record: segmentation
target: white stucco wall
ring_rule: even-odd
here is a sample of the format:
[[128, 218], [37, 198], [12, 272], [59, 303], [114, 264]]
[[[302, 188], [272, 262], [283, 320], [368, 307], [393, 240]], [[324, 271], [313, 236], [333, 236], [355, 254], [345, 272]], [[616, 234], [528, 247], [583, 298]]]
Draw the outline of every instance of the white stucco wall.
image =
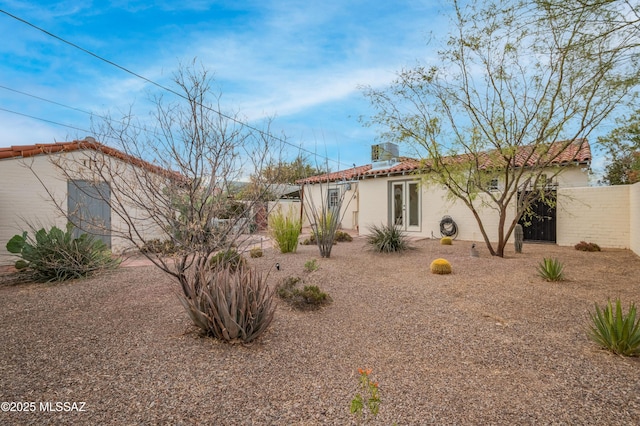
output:
[[[31, 231], [28, 224], [48, 228], [54, 225], [64, 229], [67, 222], [67, 180], [63, 174], [52, 162], [64, 162], [67, 171], [81, 179], [91, 174], [85, 170], [72, 171], [82, 167], [83, 160], [95, 159], [103, 155], [92, 150], [67, 152], [23, 158], [19, 157], [0, 160], [0, 264], [11, 264], [16, 259], [6, 251], [6, 244], [12, 236], [25, 230]], [[114, 231], [111, 238], [112, 251], [118, 253], [130, 247], [131, 243], [125, 239], [117, 236], [117, 231], [126, 232], [128, 228], [125, 222], [116, 214], [111, 213], [111, 227]], [[144, 209], [138, 209], [132, 206], [127, 209], [132, 217], [141, 218], [140, 229], [146, 238], [162, 238], [162, 235], [151, 221], [141, 222], [145, 215]], [[119, 164], [121, 178], [130, 182], [136, 182], [130, 175], [132, 166], [112, 157], [104, 156], [109, 160]]]
[[[341, 220], [339, 226], [343, 229], [354, 230], [358, 229], [360, 212], [358, 194], [358, 188], [359, 182], [353, 182], [349, 184], [343, 183], [338, 184], [334, 183], [310, 184], [304, 185], [303, 190], [303, 199], [304, 209], [311, 209], [310, 198], [314, 202], [315, 208], [319, 210], [323, 208], [323, 203], [327, 205], [327, 190], [336, 188], [344, 193], [344, 197], [340, 215]], [[310, 226], [309, 218], [312, 215], [308, 212], [303, 213], [303, 226]]]
[[557, 245], [570, 246], [582, 241], [593, 242], [603, 247], [616, 248], [630, 248], [630, 199], [629, 194], [630, 186], [626, 185], [601, 187], [560, 188], [558, 192], [557, 221]]
[[[469, 208], [461, 202], [452, 200], [447, 198], [447, 190], [439, 188], [420, 185], [420, 204], [421, 224], [420, 229], [406, 231], [411, 237], [424, 238], [434, 236], [440, 239], [440, 223], [443, 217], [447, 215], [452, 217], [458, 228], [458, 239], [472, 241], [484, 241], [476, 220]], [[389, 182], [410, 181], [410, 177], [406, 176], [398, 177], [367, 179], [360, 182], [360, 232], [363, 236], [369, 234], [369, 226], [389, 223]], [[495, 211], [488, 208], [481, 208], [481, 212], [486, 231], [491, 241], [498, 241], [497, 228], [499, 219]], [[512, 220], [513, 214], [506, 219]]]
[[49, 161], [47, 156], [37, 156], [25, 159], [6, 159], [0, 160], [0, 264], [10, 264], [16, 259], [6, 251], [6, 244], [15, 234], [19, 234], [26, 230], [30, 230], [28, 225], [49, 227], [55, 225], [63, 229], [66, 224], [64, 214], [57, 210], [52, 203], [51, 199], [34, 173], [45, 183], [57, 202], [66, 213], [67, 206], [66, 201], [67, 181], [61, 178]]

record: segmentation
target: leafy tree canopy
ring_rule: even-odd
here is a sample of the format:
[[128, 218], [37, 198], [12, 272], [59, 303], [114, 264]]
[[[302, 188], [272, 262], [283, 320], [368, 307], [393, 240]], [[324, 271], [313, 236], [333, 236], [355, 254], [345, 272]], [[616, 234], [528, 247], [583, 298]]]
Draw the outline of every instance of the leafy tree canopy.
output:
[[619, 126], [611, 131], [608, 135], [598, 138], [598, 142], [605, 148], [609, 158], [609, 162], [605, 168], [604, 182], [611, 185], [631, 184], [640, 182], [640, 110], [636, 110], [630, 117], [623, 117], [616, 120]]

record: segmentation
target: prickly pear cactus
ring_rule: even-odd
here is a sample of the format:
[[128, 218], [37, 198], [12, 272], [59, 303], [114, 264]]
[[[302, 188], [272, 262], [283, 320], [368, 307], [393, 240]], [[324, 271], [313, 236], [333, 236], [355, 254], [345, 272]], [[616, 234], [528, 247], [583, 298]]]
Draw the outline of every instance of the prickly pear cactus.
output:
[[521, 224], [517, 224], [514, 229], [515, 249], [516, 253], [522, 253], [523, 242], [524, 236], [523, 228]]
[[430, 268], [431, 272], [435, 274], [450, 274], [452, 271], [452, 266], [447, 260], [442, 258], [437, 258], [439, 259], [436, 259], [431, 263]]

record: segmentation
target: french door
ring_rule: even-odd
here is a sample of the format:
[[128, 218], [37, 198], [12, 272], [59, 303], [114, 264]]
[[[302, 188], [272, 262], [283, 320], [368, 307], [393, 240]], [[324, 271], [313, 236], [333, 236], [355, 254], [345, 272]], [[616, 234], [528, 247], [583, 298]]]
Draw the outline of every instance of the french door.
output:
[[398, 181], [390, 183], [390, 217], [391, 223], [406, 231], [420, 231], [420, 194], [419, 183], [414, 181]]

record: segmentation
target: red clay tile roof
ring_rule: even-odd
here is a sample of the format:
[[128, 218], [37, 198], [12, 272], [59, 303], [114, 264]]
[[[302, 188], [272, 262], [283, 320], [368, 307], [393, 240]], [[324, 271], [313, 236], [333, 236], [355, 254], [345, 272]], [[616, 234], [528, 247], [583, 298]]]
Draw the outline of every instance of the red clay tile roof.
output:
[[89, 149], [94, 150], [134, 165], [148, 170], [152, 172], [173, 177], [181, 178], [181, 174], [163, 168], [100, 143], [91, 138], [83, 140], [77, 140], [69, 142], [60, 142], [45, 144], [24, 145], [7, 147], [0, 147], [0, 160], [18, 157], [25, 158], [40, 155]]
[[[417, 159], [402, 157], [399, 162], [390, 167], [377, 169], [372, 169], [372, 165], [366, 165], [327, 174], [310, 177], [296, 182], [300, 184], [309, 184], [342, 180], [350, 180], [383, 175], [396, 175], [415, 171], [425, 166], [423, 161]], [[551, 145], [548, 153], [544, 154], [544, 158], [551, 158], [550, 165], [589, 164], [592, 158], [589, 142], [585, 139], [578, 139], [567, 145], [567, 141], [559, 141]], [[516, 167], [529, 166], [535, 165], [542, 155], [532, 152], [533, 145], [521, 147], [515, 158]], [[494, 161], [489, 154], [485, 154], [481, 167], [486, 168], [492, 167]], [[450, 161], [462, 160], [464, 156], [448, 157]]]
[[348, 180], [352, 180], [357, 179], [363, 176], [367, 171], [371, 169], [372, 165], [369, 164], [348, 169], [344, 170], [321, 175], [313, 176], [303, 179], [296, 181], [296, 184], [304, 184], [317, 183], [331, 181]]

